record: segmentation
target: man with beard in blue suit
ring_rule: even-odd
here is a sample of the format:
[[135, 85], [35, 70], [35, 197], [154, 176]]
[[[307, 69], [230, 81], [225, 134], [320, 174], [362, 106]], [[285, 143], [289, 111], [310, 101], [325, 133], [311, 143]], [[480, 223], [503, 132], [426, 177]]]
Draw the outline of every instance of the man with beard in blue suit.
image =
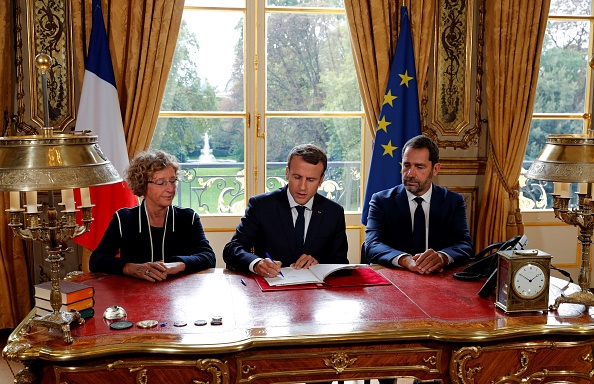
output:
[[230, 242], [224, 247], [223, 256], [227, 268], [244, 272], [252, 272], [264, 277], [275, 277], [282, 267], [308, 268], [316, 264], [348, 264], [347, 253], [348, 249], [344, 211], [340, 205], [318, 194], [317, 190], [322, 183], [327, 166], [327, 156], [320, 148], [310, 144], [295, 146], [289, 153], [286, 170], [287, 185], [277, 190], [250, 198], [245, 212]]
[[419, 135], [406, 142], [402, 150], [402, 184], [390, 189], [378, 192], [373, 195], [370, 204], [364, 245], [369, 262], [392, 267], [401, 267], [420, 274], [429, 274], [443, 271], [447, 266], [467, 261], [473, 252], [472, 243], [467, 224], [465, 203], [461, 195], [439, 186], [433, 184], [433, 177], [439, 173], [440, 167], [438, 146], [427, 136]]

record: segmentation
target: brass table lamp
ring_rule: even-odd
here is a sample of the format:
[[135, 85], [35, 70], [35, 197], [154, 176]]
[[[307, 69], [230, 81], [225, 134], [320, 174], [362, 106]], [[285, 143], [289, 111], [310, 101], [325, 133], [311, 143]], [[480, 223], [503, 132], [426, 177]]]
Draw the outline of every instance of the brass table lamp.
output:
[[[69, 344], [73, 342], [70, 330], [70, 324], [75, 321], [85, 323], [78, 312], [64, 312], [59, 310], [62, 304], [59, 282], [59, 270], [64, 253], [72, 251], [68, 246], [68, 241], [89, 231], [92, 220], [92, 206], [87, 187], [114, 183], [122, 180], [115, 168], [99, 148], [97, 137], [86, 133], [54, 133], [52, 128], [48, 126], [49, 117], [48, 113], [46, 72], [50, 67], [52, 60], [48, 55], [41, 54], [36, 57], [36, 63], [42, 74], [43, 99], [45, 108], [44, 127], [40, 135], [0, 137], [0, 191], [10, 191], [10, 226], [15, 236], [27, 240], [36, 241], [44, 244], [48, 255], [46, 259], [50, 264], [52, 288], [50, 295], [50, 302], [53, 312], [40, 318], [31, 319], [22, 330], [27, 333], [33, 325], [57, 330], [62, 333], [65, 343]], [[76, 213], [80, 210], [75, 208], [72, 188], [81, 188], [82, 202], [82, 225], [76, 224]], [[46, 209], [39, 211], [37, 201], [37, 191], [48, 191], [49, 203]], [[54, 205], [54, 194], [55, 190], [61, 190], [63, 208], [60, 216]], [[26, 191], [26, 209], [21, 209], [21, 191]]]
[[578, 193], [578, 208], [569, 209], [569, 203], [570, 197], [563, 197], [557, 194], [553, 194], [553, 208], [555, 217], [566, 223], [579, 227], [580, 233], [577, 239], [581, 245], [581, 261], [578, 280], [581, 291], [565, 296], [558, 297], [549, 309], [556, 310], [561, 303], [571, 303], [594, 307], [594, 295], [590, 290], [590, 271], [591, 267], [590, 252], [594, 227], [594, 202], [592, 198], [592, 184], [594, 180], [594, 135], [586, 134], [550, 134], [547, 138], [544, 148], [527, 172], [526, 177], [532, 179], [566, 183], [588, 183], [587, 193]]

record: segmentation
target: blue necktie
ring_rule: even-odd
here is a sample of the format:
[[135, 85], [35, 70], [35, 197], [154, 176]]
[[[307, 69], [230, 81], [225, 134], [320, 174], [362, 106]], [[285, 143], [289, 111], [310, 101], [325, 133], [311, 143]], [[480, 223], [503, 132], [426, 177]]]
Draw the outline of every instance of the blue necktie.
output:
[[302, 255], [302, 251], [304, 239], [304, 233], [305, 223], [304, 212], [306, 207], [298, 205], [299, 206], [295, 206], [296, 210], [297, 210], [298, 214], [295, 224], [295, 237], [297, 248], [298, 257]]
[[417, 197], [414, 199], [418, 204], [414, 213], [413, 238], [413, 245], [415, 253], [423, 253], [426, 249], [426, 235], [425, 216], [424, 211], [422, 207], [422, 202], [424, 201], [422, 197]]

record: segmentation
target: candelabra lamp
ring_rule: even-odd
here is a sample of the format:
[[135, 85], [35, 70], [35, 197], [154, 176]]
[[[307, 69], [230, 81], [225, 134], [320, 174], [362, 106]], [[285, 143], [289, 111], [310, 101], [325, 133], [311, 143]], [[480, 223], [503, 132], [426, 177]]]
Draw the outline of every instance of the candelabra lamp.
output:
[[[36, 63], [42, 74], [42, 83], [45, 108], [45, 126], [38, 135], [0, 137], [0, 191], [10, 191], [9, 225], [15, 236], [23, 239], [42, 243], [45, 247], [50, 268], [51, 285], [50, 302], [53, 312], [40, 318], [32, 318], [23, 328], [23, 332], [29, 332], [31, 328], [37, 326], [58, 330], [67, 344], [73, 343], [69, 325], [75, 321], [81, 324], [85, 322], [78, 312], [64, 312], [59, 310], [62, 304], [59, 280], [59, 271], [66, 252], [72, 252], [67, 241], [89, 231], [92, 220], [92, 206], [88, 187], [109, 184], [122, 181], [118, 173], [99, 148], [97, 137], [86, 132], [78, 133], [55, 133], [48, 123], [47, 92], [47, 82], [45, 74], [52, 61], [49, 56], [41, 54], [36, 57]], [[61, 191], [63, 209], [57, 211], [54, 202], [54, 191]], [[45, 205], [38, 204], [37, 191], [47, 191], [49, 203]], [[82, 204], [76, 210], [73, 188], [81, 188]], [[82, 224], [77, 224], [76, 215], [82, 209]], [[21, 201], [22, 192], [25, 192], [26, 202], [24, 210]]]
[[529, 169], [526, 176], [531, 179], [542, 180], [564, 183], [586, 183], [587, 188], [580, 188], [578, 195], [578, 208], [569, 208], [570, 197], [553, 194], [553, 208], [555, 217], [563, 222], [578, 227], [580, 232], [578, 239], [581, 246], [581, 260], [578, 279], [580, 291], [567, 295], [559, 296], [549, 308], [556, 311], [561, 303], [581, 304], [586, 306], [594, 306], [594, 296], [590, 290], [590, 275], [591, 263], [590, 252], [594, 227], [594, 202], [592, 198], [592, 184], [594, 180], [594, 135], [590, 134], [569, 134], [565, 135], [555, 134], [548, 135], [544, 148]]

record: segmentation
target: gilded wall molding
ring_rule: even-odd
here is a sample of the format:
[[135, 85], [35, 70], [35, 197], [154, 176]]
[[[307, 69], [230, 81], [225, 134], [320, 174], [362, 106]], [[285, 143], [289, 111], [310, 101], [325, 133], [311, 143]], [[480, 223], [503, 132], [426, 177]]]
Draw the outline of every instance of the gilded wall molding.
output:
[[[19, 1], [15, 1], [15, 6], [14, 10], [15, 14], [15, 59], [16, 81], [16, 104], [17, 110], [15, 115], [9, 118], [5, 115], [6, 123], [2, 136], [7, 136], [21, 134], [28, 135], [32, 135], [37, 133], [34, 127], [25, 123], [24, 118], [26, 109], [25, 104], [25, 92], [24, 87], [25, 79], [23, 65], [23, 46], [22, 31], [21, 14], [22, 9]], [[14, 124], [15, 129], [11, 132], [9, 129], [11, 119]]]
[[440, 158], [441, 168], [438, 174], [443, 175], [483, 175], [485, 174], [487, 158]]
[[[481, 120], [482, 85], [484, 34], [484, 0], [438, 0], [433, 53], [433, 74], [424, 87], [421, 107], [422, 111], [423, 133], [432, 138], [441, 148], [450, 147], [457, 149], [466, 149], [471, 145], [477, 145], [481, 132], [481, 124], [485, 121]], [[478, 12], [475, 12], [475, 3], [478, 3]]]
[[[53, 57], [53, 62], [47, 74], [49, 124], [56, 130], [62, 131], [75, 121], [74, 62], [72, 40], [72, 27], [71, 2], [58, 0], [26, 0], [27, 34], [28, 45], [26, 58], [28, 62], [29, 84], [30, 116], [28, 116], [33, 126], [44, 127], [44, 111], [41, 75], [35, 64], [34, 59], [37, 54], [43, 52]], [[19, 76], [17, 71], [18, 103], [18, 113], [20, 121], [25, 121], [25, 109], [20, 105], [26, 96], [24, 90], [25, 76]], [[19, 30], [17, 36], [21, 35]]]
[[464, 200], [466, 207], [466, 212], [468, 227], [470, 232], [470, 236], [474, 238], [475, 229], [477, 225], [478, 199], [478, 187], [474, 186], [465, 187], [461, 186], [447, 186], [446, 188], [454, 192], [461, 194]]

